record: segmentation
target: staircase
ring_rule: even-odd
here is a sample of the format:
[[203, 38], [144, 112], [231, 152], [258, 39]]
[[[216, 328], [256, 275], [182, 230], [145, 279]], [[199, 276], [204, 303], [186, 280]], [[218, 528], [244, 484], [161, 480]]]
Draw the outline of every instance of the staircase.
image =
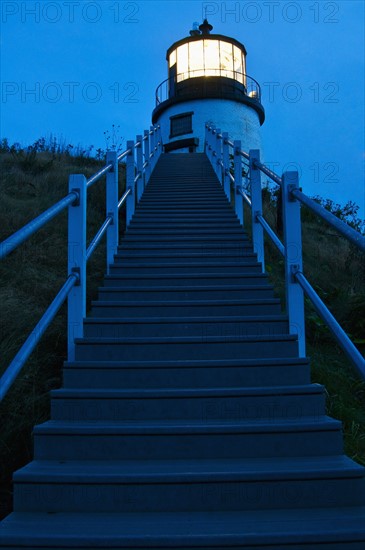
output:
[[131, 222], [84, 326], [84, 338], [77, 341], [76, 361], [64, 364], [64, 388], [52, 392], [52, 420], [34, 428], [34, 461], [14, 474], [14, 513], [0, 524], [0, 548], [55, 549], [207, 549], [365, 550], [365, 511], [364, 468], [343, 455], [341, 423], [326, 416], [324, 387], [310, 383], [309, 360], [298, 358], [296, 337], [289, 335], [287, 317], [266, 278], [205, 154], [174, 154], [161, 156]]

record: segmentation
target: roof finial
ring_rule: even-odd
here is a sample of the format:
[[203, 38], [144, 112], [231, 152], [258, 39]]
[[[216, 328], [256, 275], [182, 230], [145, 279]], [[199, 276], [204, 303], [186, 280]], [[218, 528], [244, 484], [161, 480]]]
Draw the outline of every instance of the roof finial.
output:
[[203, 35], [211, 34], [210, 33], [210, 32], [213, 28], [213, 26], [209, 24], [206, 18], [205, 18], [203, 22], [199, 27], [200, 30]]

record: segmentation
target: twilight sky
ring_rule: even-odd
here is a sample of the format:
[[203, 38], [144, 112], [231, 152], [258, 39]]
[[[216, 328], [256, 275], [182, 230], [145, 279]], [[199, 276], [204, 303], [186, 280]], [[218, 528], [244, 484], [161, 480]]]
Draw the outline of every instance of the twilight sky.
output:
[[0, 136], [27, 146], [40, 137], [52, 134], [72, 144], [105, 148], [104, 131], [111, 130], [113, 124], [120, 125], [120, 136], [125, 140], [132, 139], [150, 125], [156, 87], [167, 75], [165, 52], [173, 42], [187, 35], [194, 21], [202, 22], [205, 10], [214, 32], [233, 37], [245, 44], [247, 51], [247, 73], [261, 84], [266, 117], [262, 130], [264, 157], [268, 165], [279, 173], [286, 169], [299, 169], [304, 193], [331, 198], [343, 204], [349, 200], [355, 201], [365, 215], [364, 155], [364, 0], [243, 1], [239, 2], [164, 1], [90, 0], [26, 1], [1, 0], [1, 99]]

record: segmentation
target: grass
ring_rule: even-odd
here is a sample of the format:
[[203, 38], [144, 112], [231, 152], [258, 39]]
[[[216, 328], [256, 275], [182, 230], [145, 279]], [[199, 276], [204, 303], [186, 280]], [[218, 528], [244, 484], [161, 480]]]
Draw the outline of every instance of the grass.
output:
[[[57, 217], [0, 263], [1, 338], [0, 349], [0, 375], [4, 371], [55, 296], [67, 277], [67, 212]], [[67, 354], [66, 329], [66, 306], [64, 305], [32, 354], [0, 408], [1, 431], [0, 436], [0, 481], [2, 488], [0, 492], [0, 517], [7, 513], [11, 499], [10, 479], [12, 472], [27, 462], [32, 458], [32, 428], [49, 417], [49, 391], [60, 386], [62, 379], [62, 366]], [[72, 173], [83, 173], [88, 178], [105, 164], [82, 155], [73, 157], [64, 152], [46, 151], [26, 153], [1, 149], [0, 154], [0, 168], [2, 175], [0, 183], [1, 200], [0, 205], [0, 217], [3, 221], [0, 228], [0, 242], [68, 193], [68, 176]], [[105, 219], [105, 184], [103, 179], [92, 186], [88, 194], [88, 243], [95, 234]], [[105, 245], [103, 240], [88, 263], [87, 303], [95, 298], [105, 271]], [[125, 185], [123, 164], [120, 168], [120, 196]], [[121, 212], [120, 224], [122, 232], [125, 221]]]
[[[1, 313], [0, 374], [4, 371], [65, 280], [67, 273], [67, 218], [64, 212], [0, 263], [0, 293]], [[49, 391], [60, 386], [62, 379], [62, 365], [66, 355], [66, 309], [64, 305], [30, 358], [0, 409], [1, 430], [0, 441], [0, 480], [2, 487], [0, 491], [0, 518], [8, 513], [11, 502], [11, 474], [32, 458], [32, 428], [49, 417]], [[43, 147], [39, 150], [35, 147], [27, 152], [0, 145], [1, 193], [0, 216], [3, 221], [0, 228], [0, 242], [68, 193], [68, 174], [83, 173], [88, 177], [103, 166], [102, 162], [88, 157], [83, 151], [72, 157], [69, 150]], [[305, 274], [325, 302], [358, 344], [359, 348], [364, 351], [365, 316], [364, 259], [353, 247], [303, 209], [303, 249]], [[343, 421], [346, 454], [365, 465], [365, 384], [359, 382], [345, 356], [334, 343], [328, 331], [307, 302], [307, 320], [308, 354], [311, 358], [313, 381], [324, 384], [328, 393], [327, 406], [328, 414]], [[88, 199], [88, 243], [105, 219], [104, 182], [100, 181], [91, 188]], [[88, 304], [95, 297], [105, 271], [105, 247], [102, 242], [88, 264]], [[283, 278], [283, 261], [272, 244], [266, 243], [267, 270], [279, 296], [285, 301]], [[264, 191], [265, 218], [275, 227], [275, 210], [273, 196]], [[124, 170], [121, 166], [119, 186], [121, 195], [124, 188]], [[123, 233], [125, 220], [121, 217], [121, 229]], [[246, 213], [249, 228], [250, 215]]]

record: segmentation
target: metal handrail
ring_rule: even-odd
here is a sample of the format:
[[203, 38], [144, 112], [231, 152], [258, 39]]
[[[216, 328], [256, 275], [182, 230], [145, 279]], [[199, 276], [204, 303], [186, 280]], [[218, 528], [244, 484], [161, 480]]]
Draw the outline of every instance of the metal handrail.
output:
[[285, 248], [283, 244], [275, 233], [262, 215], [258, 214], [256, 218], [262, 226], [268, 235], [271, 239], [273, 243], [279, 251], [282, 256], [285, 256]]
[[281, 186], [282, 186], [282, 178], [263, 164], [261, 163], [256, 160], [253, 161], [255, 167], [259, 169], [269, 177], [276, 183]]
[[298, 189], [294, 189], [289, 192], [294, 197], [327, 222], [362, 251], [365, 252], [365, 237], [343, 221], [338, 218], [333, 214], [325, 209]]
[[86, 261], [88, 261], [91, 256], [105, 233], [108, 227], [112, 222], [113, 221], [113, 217], [112, 216], [108, 216], [98, 231], [87, 249], [86, 254]]
[[107, 165], [102, 169], [90, 178], [88, 179], [86, 183], [87, 187], [89, 187], [95, 183], [113, 167], [112, 163], [111, 163]]
[[[250, 198], [248, 196], [243, 190], [240, 186], [239, 188], [238, 186], [237, 191], [243, 198], [247, 204], [251, 207], [252, 207], [252, 203]], [[234, 183], [234, 179], [233, 177], [233, 181]]]
[[119, 155], [117, 157], [117, 161], [120, 162], [120, 161], [131, 153], [131, 149], [128, 149], [126, 150]]
[[76, 190], [70, 193], [27, 224], [0, 243], [0, 259], [4, 258], [11, 252], [24, 242], [45, 225], [69, 206], [79, 199], [79, 196]]
[[21, 370], [23, 366], [40, 340], [46, 330], [56, 315], [58, 311], [65, 301], [70, 292], [79, 279], [78, 274], [73, 271], [68, 277], [64, 284], [36, 326], [23, 344], [2, 376], [0, 380], [0, 402], [4, 399], [9, 389], [14, 382]]
[[128, 188], [122, 196], [118, 203], [118, 209], [122, 206], [125, 201], [132, 191], [131, 188]]
[[312, 303], [316, 311], [325, 322], [332, 333], [343, 350], [355, 366], [360, 376], [365, 380], [365, 360], [351, 341], [345, 332], [320, 298], [309, 282], [301, 271], [292, 273]]

